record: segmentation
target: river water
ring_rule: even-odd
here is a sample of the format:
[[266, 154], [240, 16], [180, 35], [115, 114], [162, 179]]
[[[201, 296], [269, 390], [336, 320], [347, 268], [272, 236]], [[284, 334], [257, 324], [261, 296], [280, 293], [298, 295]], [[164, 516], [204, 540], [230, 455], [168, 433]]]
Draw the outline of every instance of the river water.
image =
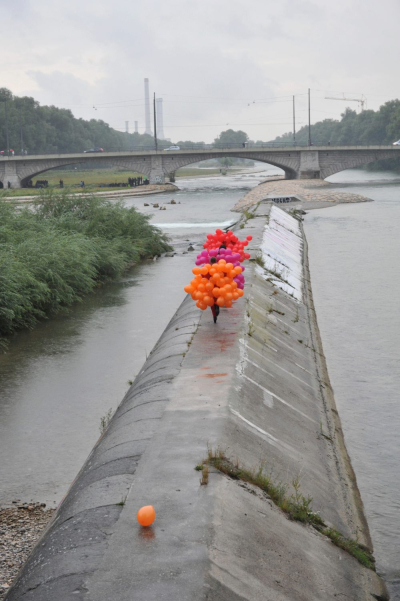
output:
[[[182, 287], [188, 282], [195, 252], [187, 250], [190, 244], [197, 250], [207, 232], [238, 219], [230, 208], [250, 189], [278, 170], [272, 167], [261, 171], [229, 176], [179, 179], [180, 192], [126, 199], [126, 203], [152, 215], [152, 220], [171, 236], [176, 252], [175, 256], [143, 264], [133, 269], [120, 280], [101, 288], [64, 314], [42, 323], [31, 332], [23, 332], [13, 337], [7, 354], [0, 355], [0, 506], [15, 500], [45, 502], [51, 507], [59, 503], [98, 438], [101, 417], [118, 406], [129, 386], [185, 295]], [[400, 287], [398, 263], [400, 244], [397, 225], [400, 221], [400, 178], [388, 173], [371, 173], [353, 170], [330, 177], [336, 188], [364, 194], [377, 202], [333, 207], [309, 212], [304, 221], [308, 241], [313, 291], [324, 349], [349, 452], [356, 473], [371, 531], [379, 570], [388, 582], [393, 599], [400, 599], [399, 445], [400, 409], [398, 394], [400, 387], [398, 340], [400, 336], [400, 315], [396, 308]], [[177, 203], [161, 211], [151, 205], [168, 203], [173, 197]]]
[[[111, 409], [115, 410], [150, 352], [185, 296], [183, 288], [190, 281], [195, 252], [187, 250], [191, 242], [197, 250], [207, 233], [219, 226], [228, 225], [238, 219], [238, 214], [230, 212], [233, 205], [249, 190], [278, 169], [268, 168], [230, 176], [178, 179], [179, 192], [124, 199], [126, 203], [152, 215], [152, 223], [157, 223], [170, 235], [177, 253], [173, 256], [145, 263], [133, 269], [120, 280], [104, 286], [68, 311], [40, 324], [31, 332], [22, 332], [14, 336], [6, 354], [0, 354], [0, 507], [15, 500], [44, 502], [50, 506], [58, 505], [99, 436], [100, 419]], [[165, 204], [174, 198], [178, 205], [166, 205], [165, 212], [153, 208], [152, 203]]]
[[389, 173], [369, 173], [364, 171], [350, 170], [327, 179], [335, 184], [335, 188], [365, 195], [375, 201], [371, 203], [341, 205], [309, 212], [305, 219], [305, 230], [308, 243], [312, 286], [318, 321], [330, 377], [349, 452], [363, 500], [373, 540], [378, 570], [387, 582], [392, 599], [400, 599], [400, 480], [399, 476], [400, 456], [399, 434], [400, 430], [400, 357], [399, 353], [400, 315], [398, 308], [400, 293], [399, 263], [400, 259], [400, 177]]

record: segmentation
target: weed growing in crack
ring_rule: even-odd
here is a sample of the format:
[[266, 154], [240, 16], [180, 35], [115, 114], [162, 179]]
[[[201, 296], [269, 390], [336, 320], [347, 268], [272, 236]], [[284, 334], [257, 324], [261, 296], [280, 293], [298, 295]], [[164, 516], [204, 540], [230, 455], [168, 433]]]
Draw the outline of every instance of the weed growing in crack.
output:
[[252, 261], [263, 268], [265, 268], [265, 262], [262, 256], [263, 255], [259, 255], [252, 259]]
[[209, 473], [207, 468], [205, 483], [204, 471], [206, 467], [211, 466], [234, 480], [239, 480], [257, 487], [265, 493], [282, 511], [286, 513], [289, 519], [310, 525], [323, 535], [330, 539], [332, 543], [355, 557], [361, 564], [370, 569], [375, 570], [375, 560], [369, 550], [355, 540], [347, 538], [337, 530], [328, 526], [317, 512], [312, 509], [312, 497], [305, 497], [301, 491], [299, 477], [294, 478], [291, 483], [293, 491], [288, 495], [289, 486], [285, 483], [272, 481], [272, 477], [264, 473], [264, 466], [262, 462], [257, 470], [251, 470], [241, 467], [237, 459], [234, 465], [225, 455], [219, 446], [215, 451], [209, 447], [207, 457], [201, 464], [203, 476], [199, 483], [208, 484]]
[[209, 480], [209, 467], [207, 463], [204, 463], [202, 467], [202, 476], [200, 480], [200, 484], [203, 485], [207, 485]]
[[100, 433], [103, 434], [107, 428], [110, 422], [114, 412], [112, 408], [110, 408], [105, 415], [100, 418], [100, 425], [99, 430], [100, 428]]

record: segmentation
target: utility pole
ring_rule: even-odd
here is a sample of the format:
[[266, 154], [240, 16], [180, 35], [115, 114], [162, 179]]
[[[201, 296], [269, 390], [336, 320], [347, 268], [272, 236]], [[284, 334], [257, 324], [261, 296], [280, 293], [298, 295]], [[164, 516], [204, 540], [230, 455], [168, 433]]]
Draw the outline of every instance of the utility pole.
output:
[[23, 139], [23, 133], [22, 114], [22, 105], [21, 103], [20, 110], [20, 132], [21, 150], [21, 154], [25, 153], [24, 152]]
[[8, 157], [9, 155], [9, 138], [8, 119], [8, 114], [7, 105], [7, 101], [5, 101], [5, 112], [6, 130], [6, 134], [7, 152]]
[[309, 141], [308, 139], [309, 144], [307, 145], [311, 146], [312, 145], [311, 140], [311, 128], [310, 109], [310, 89], [308, 89], [308, 120], [309, 126], [308, 124], [309, 134]]
[[295, 120], [295, 97], [293, 94], [293, 142], [295, 146], [296, 144], [296, 137]]
[[156, 96], [154, 92], [153, 108], [154, 112], [154, 132], [155, 148], [156, 152], [158, 149], [157, 139], [156, 120]]

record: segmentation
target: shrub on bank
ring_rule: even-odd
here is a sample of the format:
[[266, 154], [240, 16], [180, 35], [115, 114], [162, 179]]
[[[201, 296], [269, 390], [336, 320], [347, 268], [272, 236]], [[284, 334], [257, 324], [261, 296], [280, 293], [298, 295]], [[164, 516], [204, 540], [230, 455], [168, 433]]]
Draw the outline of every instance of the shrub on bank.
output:
[[140, 213], [134, 208], [124, 207], [122, 203], [109, 201], [93, 196], [77, 198], [73, 196], [50, 193], [42, 194], [32, 208], [19, 209], [0, 200], [0, 337], [4, 346], [4, 337], [21, 328], [32, 328], [37, 321], [79, 300], [101, 282], [118, 277], [132, 264], [170, 250], [167, 237], [157, 228], [149, 224], [149, 217]]

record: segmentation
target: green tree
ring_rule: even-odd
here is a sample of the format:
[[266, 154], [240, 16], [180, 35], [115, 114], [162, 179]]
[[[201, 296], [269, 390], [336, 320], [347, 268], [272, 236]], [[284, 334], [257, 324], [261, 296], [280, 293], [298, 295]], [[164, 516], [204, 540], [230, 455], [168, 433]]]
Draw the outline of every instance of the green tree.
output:
[[249, 140], [248, 135], [244, 132], [240, 130], [236, 131], [230, 129], [220, 133], [219, 137], [214, 140], [214, 144], [218, 146], [226, 146], [228, 147], [241, 146]]

